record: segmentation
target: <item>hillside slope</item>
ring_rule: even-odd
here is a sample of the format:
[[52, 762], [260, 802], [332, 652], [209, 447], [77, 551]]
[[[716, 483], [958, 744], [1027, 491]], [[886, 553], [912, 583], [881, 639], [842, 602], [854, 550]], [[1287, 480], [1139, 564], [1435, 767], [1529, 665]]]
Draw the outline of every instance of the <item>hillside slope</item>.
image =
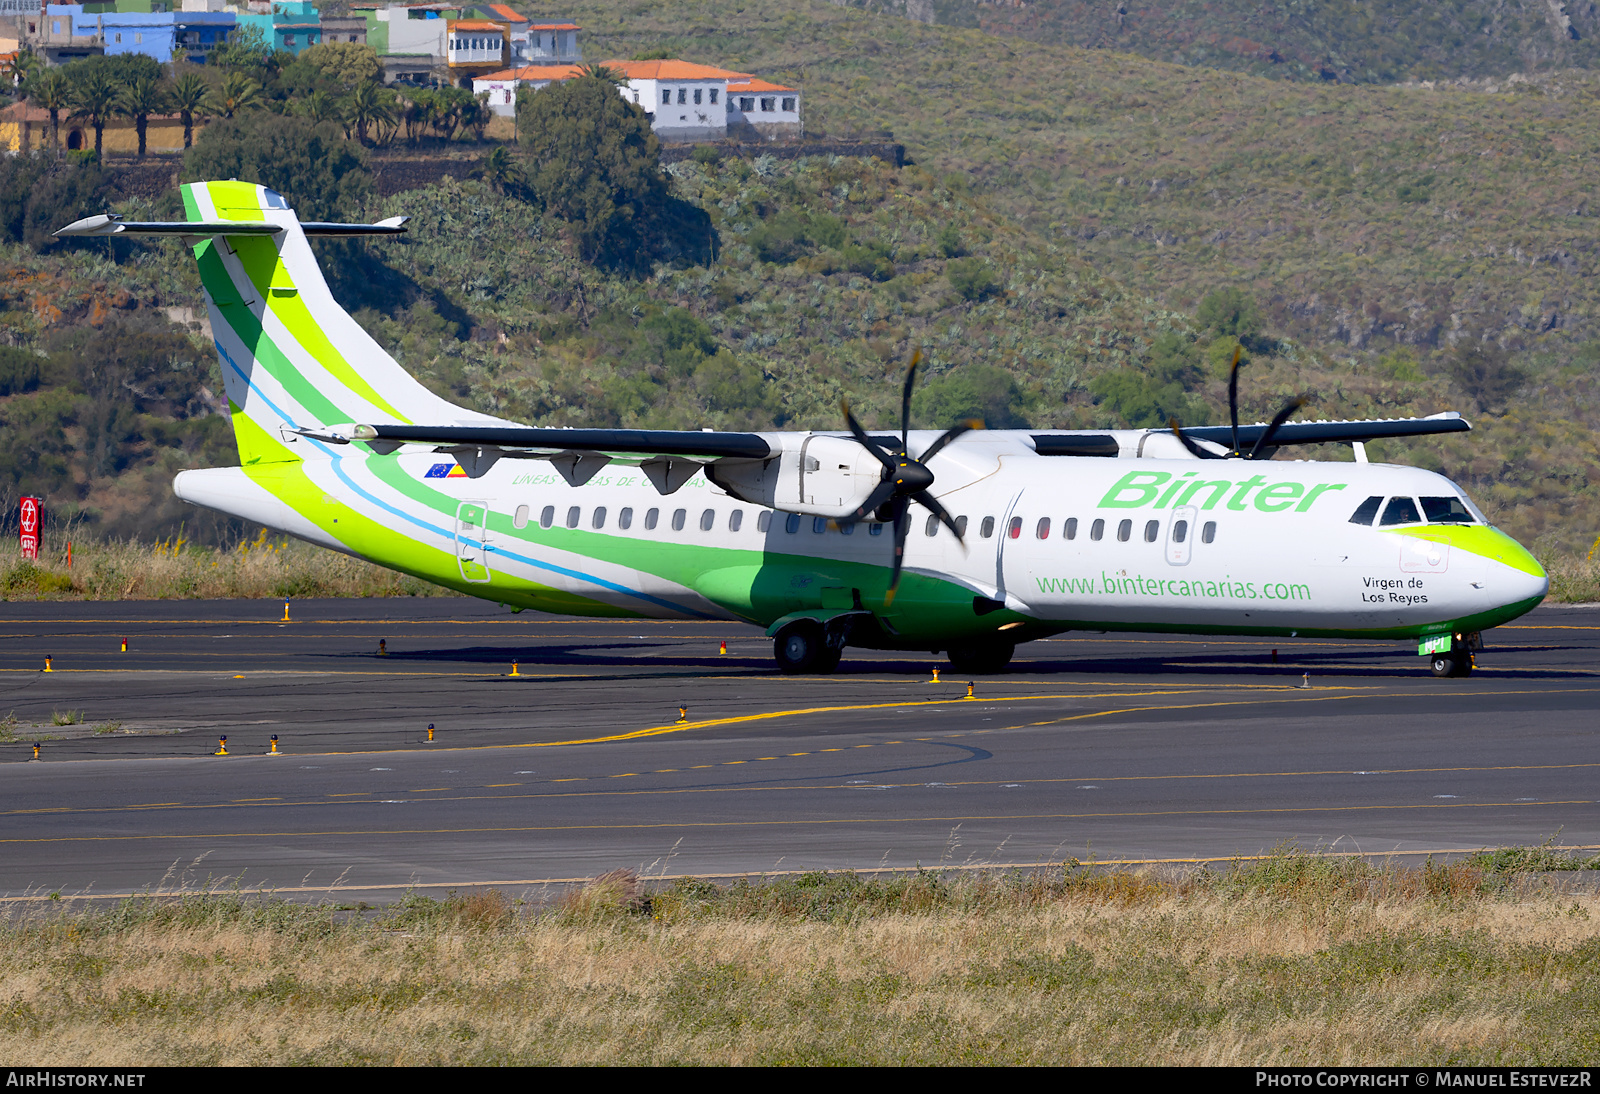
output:
[[1584, 0], [1319, 0], [999, 0], [839, 0], [843, 6], [897, 14], [923, 22], [966, 27], [1043, 42], [1138, 54], [1153, 59], [1287, 79], [1368, 83], [1508, 76], [1513, 73], [1596, 66], [1600, 59], [1600, 8]]

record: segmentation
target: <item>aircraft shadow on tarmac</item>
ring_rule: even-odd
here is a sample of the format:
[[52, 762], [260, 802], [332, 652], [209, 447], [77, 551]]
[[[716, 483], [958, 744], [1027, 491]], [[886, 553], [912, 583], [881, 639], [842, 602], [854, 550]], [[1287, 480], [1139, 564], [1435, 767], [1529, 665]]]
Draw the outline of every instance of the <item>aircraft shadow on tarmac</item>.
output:
[[[1179, 654], [1067, 657], [1036, 656], [1024, 645], [1006, 673], [986, 675], [1037, 675], [1110, 674], [1140, 676], [1192, 675], [1237, 677], [1244, 675], [1290, 679], [1305, 672], [1351, 677], [1413, 678], [1426, 669], [1410, 649], [1349, 647], [1313, 651], [1287, 647], [1275, 665], [1269, 650], [1233, 650], [1222, 644], [1214, 650]], [[509, 666], [514, 661], [523, 669], [564, 668], [578, 670], [631, 669], [627, 676], [776, 675], [779, 671], [768, 656], [690, 654], [675, 644], [633, 640], [629, 642], [483, 646], [387, 652], [386, 662]], [[1516, 656], [1530, 653], [1587, 652], [1582, 647], [1551, 645], [1488, 649], [1479, 659], [1501, 679], [1590, 679], [1589, 672], [1556, 668], [1522, 669], [1509, 662]], [[888, 652], [852, 649], [836, 670], [836, 675], [893, 674], [923, 676], [930, 670], [925, 656], [914, 661]], [[376, 659], [372, 653], [329, 655], [342, 659]], [[945, 667], [951, 679], [959, 674]]]

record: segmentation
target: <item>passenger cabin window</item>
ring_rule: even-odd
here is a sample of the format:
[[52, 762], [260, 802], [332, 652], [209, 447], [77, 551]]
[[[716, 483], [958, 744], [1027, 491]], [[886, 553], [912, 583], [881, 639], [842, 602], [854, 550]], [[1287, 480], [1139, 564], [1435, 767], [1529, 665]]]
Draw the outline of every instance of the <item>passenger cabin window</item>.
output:
[[852, 535], [856, 527], [854, 523], [843, 523], [836, 526], [842, 535]]
[[955, 518], [956, 532], [958, 537], [964, 538], [968, 525], [968, 520], [967, 516], [963, 515]]
[[1105, 520], [1097, 518], [1092, 522], [1090, 530], [1090, 540], [1097, 542], [1103, 539], [1105, 524]]
[[580, 507], [576, 506], [571, 506], [568, 511], [565, 523], [567, 528], [572, 529], [577, 527], [579, 523], [581, 515]]
[[1064, 535], [1067, 540], [1075, 540], [1078, 527], [1078, 518], [1067, 518], [1064, 524]]
[[1150, 543], [1156, 542], [1159, 535], [1160, 527], [1159, 521], [1155, 520], [1151, 520], [1146, 523], [1144, 531], [1144, 538], [1145, 542]]
[[631, 528], [633, 516], [633, 510], [630, 506], [619, 511], [618, 522], [619, 529], [626, 530]]
[[1209, 521], [1204, 524], [1202, 531], [1202, 542], [1208, 544], [1214, 542], [1216, 533], [1217, 526], [1215, 521]]
[[1172, 531], [1172, 538], [1174, 543], [1180, 544], [1185, 542], [1187, 536], [1188, 524], [1187, 520], [1179, 520], [1174, 523]]
[[939, 518], [935, 515], [930, 514], [927, 518], [925, 524], [925, 537], [932, 537], [936, 535], [940, 524]]
[[591, 527], [596, 530], [604, 529], [607, 514], [607, 508], [603, 506], [599, 506], [593, 512], [591, 523]]
[[990, 538], [994, 535], [995, 523], [995, 517], [989, 516], [984, 518], [980, 526], [980, 536], [983, 538]]
[[868, 534], [872, 536], [877, 536], [882, 534], [884, 525], [880, 523], [870, 523], [868, 530]]
[[710, 531], [714, 526], [716, 514], [714, 510], [708, 508], [702, 512], [699, 524], [702, 531]]
[[555, 517], [555, 511], [554, 506], [546, 506], [542, 509], [539, 522], [542, 529], [548, 529], [552, 527]]
[[530, 517], [530, 507], [525, 504], [518, 506], [514, 512], [513, 519], [513, 526], [517, 529], [522, 529], [528, 524]]
[[1350, 523], [1370, 526], [1377, 514], [1383, 500], [1382, 496], [1371, 496], [1361, 503], [1350, 519]]
[[1131, 539], [1132, 523], [1131, 519], [1125, 519], [1119, 522], [1117, 533], [1117, 538], [1119, 542], [1127, 542]]
[[739, 532], [742, 526], [743, 516], [743, 511], [737, 509], [730, 512], [728, 524], [728, 530], [731, 532]]
[[647, 511], [645, 518], [645, 530], [653, 530], [657, 527], [659, 518], [659, 509], [652, 508]]
[[766, 533], [770, 526], [772, 513], [769, 511], [764, 511], [758, 514], [757, 523], [757, 529], [758, 533]]
[[1390, 499], [1384, 511], [1380, 522], [1382, 526], [1386, 526], [1415, 523], [1421, 523], [1421, 518], [1414, 499], [1407, 497], [1395, 497]]
[[1043, 540], [1048, 538], [1052, 521], [1047, 517], [1039, 519], [1036, 525], [1035, 535], [1037, 539]]
[[785, 531], [789, 534], [795, 534], [799, 531], [801, 520], [800, 516], [796, 514], [787, 514], [785, 524]]
[[1462, 500], [1456, 496], [1447, 497], [1424, 497], [1420, 498], [1425, 516], [1430, 523], [1476, 523], [1475, 519]]
[[827, 518], [819, 517], [814, 517], [812, 528], [813, 534], [823, 534], [826, 530], [828, 522]]
[[1008, 524], [1008, 537], [1014, 540], [1020, 537], [1023, 524], [1023, 518], [1019, 517], [1013, 517]]
[[673, 531], [683, 531], [686, 521], [686, 510], [681, 508], [674, 511], [671, 520], [671, 527]]

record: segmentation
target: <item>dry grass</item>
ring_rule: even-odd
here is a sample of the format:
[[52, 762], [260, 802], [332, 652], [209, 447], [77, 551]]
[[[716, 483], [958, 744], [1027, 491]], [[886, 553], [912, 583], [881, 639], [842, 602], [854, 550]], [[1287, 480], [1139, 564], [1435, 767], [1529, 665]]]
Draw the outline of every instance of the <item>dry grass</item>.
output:
[[1088, 872], [946, 878], [931, 873], [883, 880], [825, 874], [724, 888], [690, 880], [650, 892], [633, 874], [613, 873], [535, 910], [495, 892], [401, 902], [370, 923], [348, 912], [218, 896], [128, 902], [110, 910], [39, 913], [12, 921], [0, 950], [0, 1055], [18, 1065], [567, 1063], [770, 1063], [1577, 1064], [1592, 1060], [1600, 1030], [1600, 900], [1502, 869], [1495, 860], [1402, 870], [1292, 853], [1258, 866], [1182, 879]]
[[284, 537], [271, 538], [265, 528], [255, 538], [225, 550], [199, 546], [180, 539], [153, 543], [78, 538], [73, 547], [72, 566], [67, 565], [65, 538], [44, 545], [37, 564], [19, 560], [0, 572], [0, 600], [66, 599], [281, 598], [457, 595], [450, 590], [338, 553]]

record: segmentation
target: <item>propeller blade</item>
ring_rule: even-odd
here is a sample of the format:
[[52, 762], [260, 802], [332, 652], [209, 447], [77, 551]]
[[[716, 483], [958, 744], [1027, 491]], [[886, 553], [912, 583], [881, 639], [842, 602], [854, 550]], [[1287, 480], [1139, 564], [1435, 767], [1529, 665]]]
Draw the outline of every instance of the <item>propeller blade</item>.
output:
[[1271, 448], [1270, 442], [1272, 438], [1289, 417], [1308, 402], [1307, 397], [1301, 396], [1288, 402], [1274, 417], [1268, 427], [1257, 440], [1246, 458], [1251, 459], [1257, 459], [1259, 454], [1262, 450]]
[[921, 356], [920, 349], [914, 351], [904, 382], [902, 401], [902, 426], [901, 431], [902, 451], [909, 456], [908, 437], [912, 395], [916, 373]]
[[841, 400], [841, 408], [845, 417], [847, 425], [855, 439], [873, 454], [891, 476], [896, 470], [897, 466], [895, 461], [886, 453], [869, 437], [851, 412], [847, 400]]
[[1240, 455], [1238, 412], [1238, 373], [1241, 347], [1236, 346], [1232, 359], [1229, 376], [1229, 393], [1230, 415], [1232, 430], [1232, 442], [1230, 454], [1236, 456]]
[[983, 423], [977, 419], [969, 419], [949, 429], [934, 442], [918, 458], [918, 462], [925, 463], [938, 453], [946, 445], [966, 432], [983, 428]]
[[926, 491], [920, 491], [912, 495], [912, 499], [925, 507], [939, 519], [952, 533], [965, 550], [964, 539], [959, 528], [954, 520], [939, 502]]
[[1226, 458], [1203, 448], [1185, 434], [1182, 430], [1177, 419], [1173, 417], [1169, 421], [1170, 428], [1174, 434], [1191, 454], [1201, 459], [1222, 459]]
[[907, 500], [903, 497], [895, 500], [894, 529], [894, 552], [891, 579], [885, 598], [885, 608], [891, 605], [899, 585], [903, 563], [905, 544], [909, 525]]
[[896, 494], [896, 484], [886, 479], [877, 487], [869, 497], [854, 513], [836, 522], [841, 525], [853, 525], [865, 519]]

